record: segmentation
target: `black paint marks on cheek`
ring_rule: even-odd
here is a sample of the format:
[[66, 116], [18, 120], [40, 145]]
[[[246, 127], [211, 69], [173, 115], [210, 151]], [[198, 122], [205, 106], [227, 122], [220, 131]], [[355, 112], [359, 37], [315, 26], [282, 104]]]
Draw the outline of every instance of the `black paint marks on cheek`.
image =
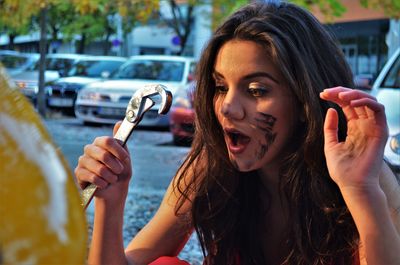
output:
[[256, 123], [256, 127], [262, 131], [265, 132], [265, 137], [266, 143], [261, 143], [260, 141], [260, 147], [256, 154], [258, 159], [259, 159], [263, 158], [274, 141], [276, 137], [277, 133], [273, 133], [273, 128], [277, 119], [273, 116], [269, 114], [258, 112], [258, 116], [255, 119]]
[[268, 150], [268, 146], [265, 144], [263, 144], [260, 140], [259, 144], [260, 148], [257, 150], [256, 151], [256, 155], [257, 159], [262, 159]]

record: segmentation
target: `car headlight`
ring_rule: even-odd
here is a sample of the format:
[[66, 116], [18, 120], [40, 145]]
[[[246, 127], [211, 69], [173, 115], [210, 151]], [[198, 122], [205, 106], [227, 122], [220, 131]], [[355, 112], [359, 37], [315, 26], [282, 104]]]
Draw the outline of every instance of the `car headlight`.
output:
[[28, 85], [24, 82], [22, 81], [17, 81], [15, 82], [18, 88], [23, 89]]
[[390, 147], [393, 152], [397, 154], [400, 154], [400, 133], [397, 134], [390, 139]]
[[79, 99], [87, 100], [100, 101], [102, 98], [100, 93], [94, 92], [83, 92], [85, 93], [81, 93], [79, 97], [81, 98]]

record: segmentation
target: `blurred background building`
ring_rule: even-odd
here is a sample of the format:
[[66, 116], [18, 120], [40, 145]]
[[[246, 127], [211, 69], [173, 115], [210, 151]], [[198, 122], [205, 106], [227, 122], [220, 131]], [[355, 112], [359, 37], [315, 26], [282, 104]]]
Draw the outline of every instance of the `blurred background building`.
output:
[[[318, 10], [311, 11], [338, 37], [342, 49], [355, 75], [363, 75], [373, 79], [396, 48], [400, 46], [400, 20], [391, 19], [382, 11], [369, 9], [362, 7], [359, 0], [340, 1], [345, 6], [346, 10], [341, 16], [328, 19]], [[212, 1], [203, 5], [195, 5], [190, 22], [191, 28], [184, 50], [180, 51], [180, 39], [172, 27], [164, 21], [172, 20], [174, 15], [168, 1], [160, 1], [160, 13], [163, 18], [164, 22], [158, 20], [150, 19], [147, 24], [134, 27], [129, 33], [123, 35], [120, 15], [114, 15], [109, 18], [115, 24], [117, 29], [110, 39], [110, 55], [129, 56], [140, 54], [165, 54], [172, 55], [177, 54], [198, 57], [205, 43], [211, 34], [211, 23]], [[38, 52], [40, 33], [35, 31], [28, 34], [15, 37], [14, 41], [16, 50], [24, 52]], [[60, 53], [77, 53], [77, 39], [71, 41], [48, 41], [48, 48], [49, 53], [55, 52]], [[96, 55], [104, 55], [104, 42], [101, 40], [88, 43], [84, 53]], [[188, 11], [187, 1], [174, 1], [178, 4], [184, 18]], [[7, 35], [0, 35], [0, 49], [6, 49], [9, 41]], [[61, 40], [64, 36], [60, 35]]]
[[362, 7], [359, 0], [347, 0], [342, 2], [346, 9], [342, 16], [334, 18], [333, 23], [323, 16], [319, 10], [312, 11], [320, 21], [325, 22], [327, 26], [339, 40], [341, 47], [354, 74], [355, 75], [371, 75], [374, 79], [387, 60], [400, 45], [400, 20], [390, 19], [385, 15], [383, 11], [368, 9]]

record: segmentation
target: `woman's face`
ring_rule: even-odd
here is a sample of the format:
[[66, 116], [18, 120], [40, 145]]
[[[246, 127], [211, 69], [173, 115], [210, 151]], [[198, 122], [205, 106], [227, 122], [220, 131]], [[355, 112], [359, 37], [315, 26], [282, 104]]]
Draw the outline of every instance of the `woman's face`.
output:
[[237, 40], [230, 40], [222, 46], [217, 55], [214, 71], [214, 76], [216, 89], [214, 101], [214, 109], [219, 122], [223, 129], [225, 141], [231, 162], [239, 171], [248, 171], [262, 169], [268, 170], [273, 169], [278, 169], [286, 147], [290, 142], [297, 120], [295, 112], [295, 100], [289, 88], [285, 86], [279, 71], [271, 61], [270, 57], [263, 47], [254, 42]]

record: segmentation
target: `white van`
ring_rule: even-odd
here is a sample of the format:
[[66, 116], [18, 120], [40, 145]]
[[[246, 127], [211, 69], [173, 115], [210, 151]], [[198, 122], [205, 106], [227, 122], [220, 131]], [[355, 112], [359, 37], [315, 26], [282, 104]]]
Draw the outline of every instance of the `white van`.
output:
[[378, 102], [384, 105], [388, 123], [389, 131], [389, 136], [388, 141], [385, 147], [385, 158], [395, 172], [400, 172], [400, 48], [398, 48], [391, 58], [387, 62], [375, 81], [372, 87], [371, 94], [377, 98]]

